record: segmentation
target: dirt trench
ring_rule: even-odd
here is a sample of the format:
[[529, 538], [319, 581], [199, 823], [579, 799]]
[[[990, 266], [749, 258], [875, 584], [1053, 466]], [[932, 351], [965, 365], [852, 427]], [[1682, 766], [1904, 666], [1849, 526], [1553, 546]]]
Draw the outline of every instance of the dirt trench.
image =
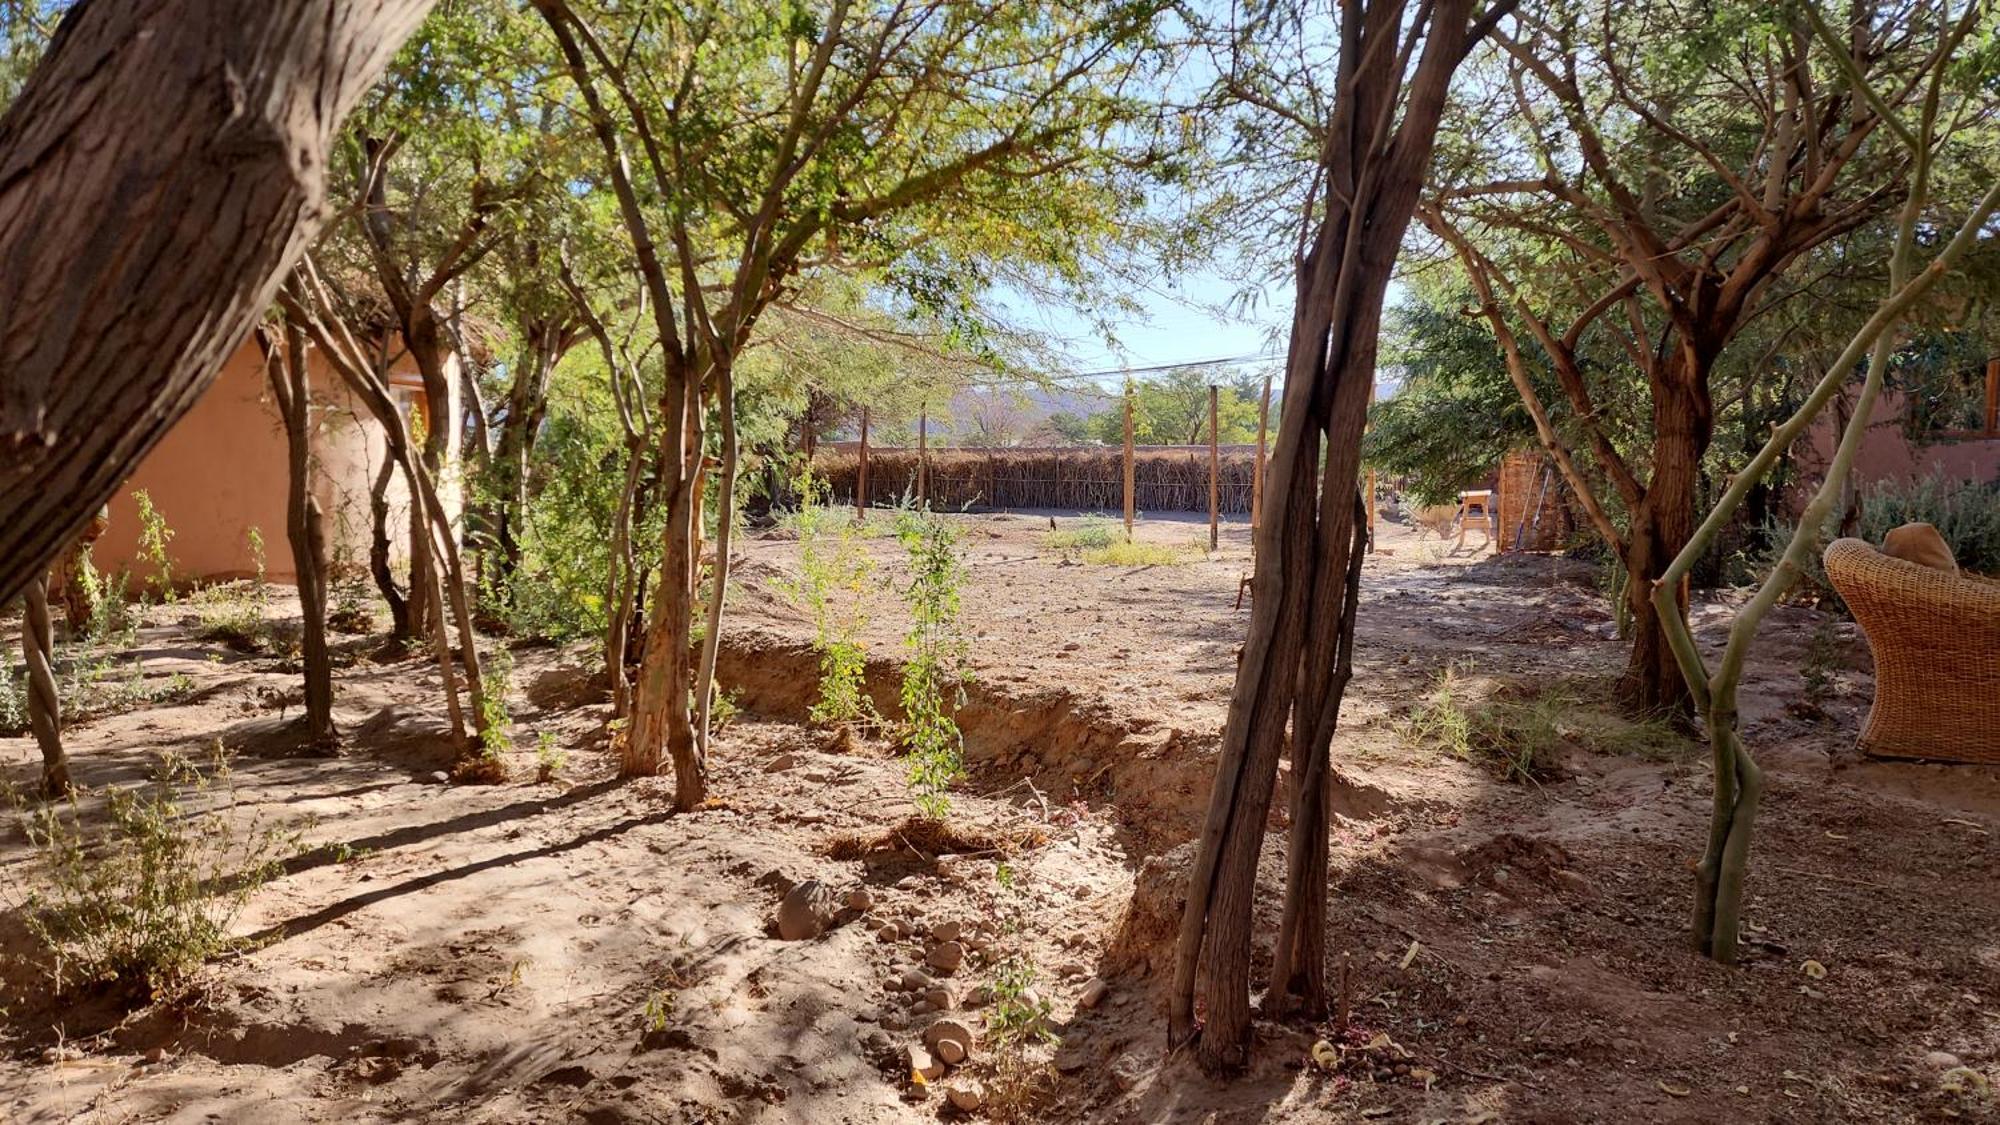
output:
[[[1028, 781], [1050, 801], [1115, 805], [1142, 855], [1155, 854], [1193, 837], [1200, 828], [1219, 732], [1187, 730], [1135, 713], [1110, 701], [1084, 696], [1064, 688], [1020, 686], [975, 679], [967, 683], [956, 716], [973, 787], [989, 791]], [[719, 649], [717, 679], [744, 709], [762, 717], [804, 724], [817, 693], [820, 661], [809, 643], [758, 630], [731, 633]], [[876, 656], [867, 662], [864, 686], [877, 709], [887, 716], [897, 714], [901, 662]]]

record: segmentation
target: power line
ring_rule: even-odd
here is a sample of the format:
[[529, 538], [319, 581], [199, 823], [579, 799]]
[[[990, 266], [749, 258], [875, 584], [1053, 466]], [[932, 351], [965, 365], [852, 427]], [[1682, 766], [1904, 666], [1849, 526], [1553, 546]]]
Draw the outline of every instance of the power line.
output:
[[1232, 366], [1255, 362], [1281, 359], [1278, 353], [1258, 353], [1209, 358], [1135, 367], [1108, 368], [1103, 370], [1034, 376], [1020, 376], [989, 381], [969, 381], [967, 385], [992, 387], [1079, 381], [1162, 373], [1192, 368], [1215, 366]]

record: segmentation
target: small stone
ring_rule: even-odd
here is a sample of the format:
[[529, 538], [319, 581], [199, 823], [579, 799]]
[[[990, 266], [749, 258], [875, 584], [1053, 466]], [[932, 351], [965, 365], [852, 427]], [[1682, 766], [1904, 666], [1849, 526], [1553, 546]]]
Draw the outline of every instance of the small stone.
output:
[[912, 1015], [917, 1016], [927, 1015], [936, 1010], [936, 1007], [927, 1000], [919, 1000], [911, 1007]]
[[146, 1051], [144, 1055], [144, 1059], [147, 1064], [157, 1064], [163, 1061], [165, 1057], [165, 1052], [162, 1047], [156, 1046]]
[[920, 885], [920, 881], [916, 875], [904, 876], [893, 885], [897, 890], [906, 891], [915, 891]]
[[778, 937], [783, 940], [792, 941], [816, 938], [826, 931], [836, 912], [832, 892], [816, 879], [805, 879], [786, 893], [779, 906], [777, 920]]
[[989, 987], [982, 985], [974, 988], [965, 998], [965, 1006], [972, 1008], [982, 1007], [991, 1002], [991, 991]]
[[952, 1106], [961, 1112], [968, 1113], [975, 1112], [983, 1105], [983, 1087], [975, 1081], [961, 1081], [952, 1083], [945, 1088], [946, 1095]]
[[970, 1028], [964, 1023], [951, 1019], [941, 1019], [931, 1023], [924, 1032], [924, 1043], [929, 1050], [947, 1063], [954, 1065], [962, 1062], [969, 1056], [974, 1039]]
[[1148, 1071], [1148, 1064], [1145, 1058], [1136, 1053], [1131, 1053], [1120, 1058], [1111, 1066], [1111, 1078], [1120, 1091], [1129, 1091], [1138, 1085]]
[[925, 992], [935, 985], [935, 980], [921, 969], [911, 968], [905, 971], [901, 980], [903, 990], [918, 992]]
[[945, 941], [933, 946], [926, 955], [926, 960], [931, 966], [944, 973], [948, 974], [956, 971], [964, 960], [964, 949], [957, 941]]
[[924, 997], [925, 1001], [932, 1005], [934, 1010], [947, 1011], [955, 1007], [955, 999], [950, 988], [942, 985], [938, 985], [928, 990]]
[[871, 892], [865, 888], [857, 888], [849, 892], [847, 899], [847, 904], [850, 909], [862, 912], [868, 911], [873, 906], [873, 897]]
[[1108, 992], [1108, 983], [1101, 978], [1092, 978], [1086, 985], [1078, 1001], [1078, 1007], [1085, 1009], [1094, 1009], [1102, 1002]]
[[1949, 1070], [1962, 1065], [1959, 1057], [1952, 1053], [1940, 1050], [1935, 1050], [1927, 1053], [1924, 1057], [1925, 1064], [1935, 1069], [1942, 1070]]
[[1087, 969], [1080, 963], [1071, 962], [1063, 965], [1058, 971], [1059, 975], [1066, 979], [1072, 979], [1086, 975]]
[[768, 773], [781, 772], [795, 768], [799, 764], [796, 755], [788, 752], [780, 754], [768, 762], [763, 769]]
[[962, 932], [962, 924], [957, 921], [944, 921], [931, 926], [930, 935], [933, 942], [951, 942], [959, 940]]
[[889, 1013], [883, 1015], [879, 1022], [881, 1027], [887, 1031], [902, 1031], [908, 1029], [911, 1020], [901, 1014]]
[[906, 1046], [906, 1060], [908, 1073], [922, 1077], [926, 1082], [933, 1081], [943, 1076], [946, 1068], [934, 1058], [929, 1049], [919, 1045], [911, 1044]]
[[448, 784], [450, 780], [450, 776], [448, 772], [444, 771], [434, 771], [429, 776], [429, 780], [437, 784]]

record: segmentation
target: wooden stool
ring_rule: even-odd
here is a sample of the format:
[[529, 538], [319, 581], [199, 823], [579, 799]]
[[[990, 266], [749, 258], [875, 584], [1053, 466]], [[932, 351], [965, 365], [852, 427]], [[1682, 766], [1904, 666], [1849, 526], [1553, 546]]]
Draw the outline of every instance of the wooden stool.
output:
[[1489, 490], [1461, 491], [1458, 513], [1458, 532], [1456, 547], [1463, 547], [1466, 531], [1476, 527], [1484, 533], [1490, 545], [1494, 540], [1497, 524], [1493, 503], [1493, 492]]

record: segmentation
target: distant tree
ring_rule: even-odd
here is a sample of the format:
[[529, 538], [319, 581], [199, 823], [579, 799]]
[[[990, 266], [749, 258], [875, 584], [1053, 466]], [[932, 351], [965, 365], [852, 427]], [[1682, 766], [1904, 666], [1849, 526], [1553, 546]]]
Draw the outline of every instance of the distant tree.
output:
[[1043, 425], [1053, 440], [1048, 444], [1093, 444], [1098, 442], [1096, 416], [1088, 416], [1066, 411], [1053, 412], [1045, 421]]
[[955, 431], [960, 443], [986, 446], [1011, 446], [1021, 444], [1040, 421], [1032, 402], [1022, 390], [1009, 388], [980, 387], [961, 391], [953, 403], [953, 414], [957, 422]]
[[[1187, 445], [1207, 443], [1209, 427], [1209, 387], [1217, 386], [1218, 438], [1223, 444], [1239, 444], [1255, 440], [1258, 402], [1253, 393], [1245, 391], [1227, 370], [1204, 367], [1178, 369], [1161, 375], [1134, 380], [1134, 441], [1141, 445]], [[1122, 444], [1124, 437], [1123, 406], [1115, 406], [1091, 418], [1095, 439], [1106, 444]]]
[[[1482, 321], [1464, 313], [1474, 302], [1454, 292], [1436, 296], [1418, 292], [1387, 312], [1384, 328], [1384, 359], [1403, 373], [1395, 393], [1372, 406], [1365, 454], [1368, 464], [1386, 473], [1406, 478], [1415, 501], [1425, 504], [1451, 503], [1461, 490], [1480, 486], [1508, 450], [1537, 441], [1533, 423], [1510, 384], [1506, 363]], [[1544, 363], [1533, 372], [1538, 383], [1549, 380]]]

